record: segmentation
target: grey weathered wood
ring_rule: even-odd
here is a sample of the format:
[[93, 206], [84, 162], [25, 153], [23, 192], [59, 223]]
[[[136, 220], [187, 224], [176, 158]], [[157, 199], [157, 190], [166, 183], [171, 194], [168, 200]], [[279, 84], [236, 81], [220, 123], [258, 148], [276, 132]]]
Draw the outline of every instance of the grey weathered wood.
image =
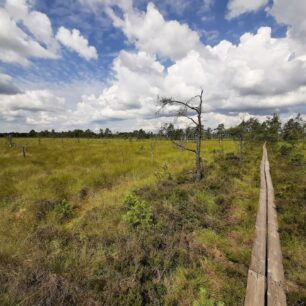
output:
[[266, 271], [266, 233], [267, 229], [266, 214], [266, 193], [265, 168], [266, 154], [263, 154], [260, 169], [260, 190], [258, 210], [256, 220], [256, 225], [255, 230], [256, 236], [254, 242], [252, 251], [250, 269], [249, 267], [245, 303], [246, 306], [258, 305], [259, 306], [264, 305], [265, 301]]
[[256, 237], [254, 241], [250, 267], [248, 272], [248, 276], [245, 303], [246, 306], [259, 306], [263, 305], [274, 306], [286, 306], [286, 299], [284, 287], [284, 274], [282, 262], [282, 255], [278, 229], [277, 214], [275, 205], [274, 192], [270, 171], [266, 147], [264, 144], [263, 149], [263, 155], [260, 170], [260, 177], [261, 181], [258, 211], [256, 219]]
[[267, 198], [268, 228], [267, 243], [268, 248], [267, 251], [267, 294], [267, 306], [281, 306], [286, 305], [286, 299], [284, 287], [284, 274], [282, 260], [282, 255], [278, 229], [277, 213], [276, 211], [274, 191], [272, 180], [269, 167], [269, 162], [267, 159], [266, 164], [266, 173], [267, 189], [268, 193]]

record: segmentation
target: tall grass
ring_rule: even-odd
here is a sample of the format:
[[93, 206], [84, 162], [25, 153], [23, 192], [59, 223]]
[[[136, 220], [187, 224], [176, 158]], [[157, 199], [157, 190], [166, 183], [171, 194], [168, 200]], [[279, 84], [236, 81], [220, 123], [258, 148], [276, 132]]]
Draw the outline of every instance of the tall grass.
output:
[[[226, 141], [223, 146], [217, 141], [203, 141], [203, 156], [206, 173], [205, 181], [195, 185], [191, 179], [194, 166], [194, 155], [176, 148], [170, 142], [146, 140], [81, 139], [79, 143], [73, 139], [41, 139], [40, 145], [37, 139], [14, 139], [16, 146], [10, 149], [3, 138], [0, 149], [0, 212], [0, 305], [34, 305], [38, 304], [71, 305], [105, 304], [130, 305], [156, 304], [177, 305], [190, 305], [205, 298], [208, 289], [213, 299], [226, 301], [226, 305], [235, 305], [235, 300], [242, 301], [254, 229], [254, 217], [256, 213], [258, 180], [258, 163], [261, 151], [257, 149], [241, 163], [235, 157], [238, 151], [237, 143]], [[152, 213], [145, 228], [129, 225], [130, 218], [125, 218], [124, 197], [131, 192], [135, 193], [143, 204], [133, 207], [150, 207], [146, 212]], [[23, 159], [21, 147], [26, 146], [27, 156]], [[142, 211], [136, 211], [135, 216], [140, 219]], [[235, 284], [229, 284], [231, 277], [236, 279]]]

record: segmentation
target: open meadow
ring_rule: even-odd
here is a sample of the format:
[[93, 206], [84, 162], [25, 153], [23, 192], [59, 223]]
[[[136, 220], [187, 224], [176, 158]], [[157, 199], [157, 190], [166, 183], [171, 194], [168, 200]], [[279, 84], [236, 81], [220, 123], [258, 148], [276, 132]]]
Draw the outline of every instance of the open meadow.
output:
[[[196, 184], [193, 179], [194, 159], [193, 153], [181, 150], [167, 140], [106, 139], [14, 138], [15, 147], [10, 149], [5, 139], [1, 139], [0, 154], [0, 212], [0, 305], [7, 305], [243, 305], [254, 234], [259, 191], [259, 167], [262, 151], [262, 143], [244, 143], [242, 161], [238, 142], [231, 140], [206, 140], [202, 142], [204, 171], [205, 178]], [[268, 147], [279, 210], [281, 242], [284, 254], [285, 275], [289, 285], [288, 300], [291, 306], [305, 300], [305, 230], [304, 223], [305, 213], [300, 213], [299, 203], [305, 205], [305, 189], [295, 180], [305, 180], [305, 165], [297, 155], [305, 152], [302, 146], [283, 152], [281, 144]], [[22, 147], [25, 147], [27, 157], [23, 157]]]
[[[136, 140], [66, 139], [13, 139], [17, 147], [9, 148], [5, 140], [1, 141], [1, 208], [0, 233], [1, 305], [19, 304], [26, 305], [40, 304], [77, 305], [93, 302], [110, 305], [141, 305], [145, 304], [190, 305], [207, 293], [220, 300], [243, 300], [245, 280], [251, 250], [242, 246], [242, 240], [250, 246], [253, 233], [253, 218], [256, 211], [257, 190], [249, 185], [253, 175], [257, 178], [257, 166], [247, 182], [242, 181], [243, 172], [237, 157], [238, 144], [233, 141], [203, 141], [204, 168], [207, 176], [205, 182], [194, 185], [190, 170], [194, 167], [192, 153], [180, 150], [168, 141]], [[238, 283], [229, 282], [233, 275], [237, 276]], [[26, 146], [26, 158], [22, 153], [22, 146]], [[129, 201], [135, 204], [132, 208], [127, 205]], [[233, 193], [233, 187], [240, 192]]]

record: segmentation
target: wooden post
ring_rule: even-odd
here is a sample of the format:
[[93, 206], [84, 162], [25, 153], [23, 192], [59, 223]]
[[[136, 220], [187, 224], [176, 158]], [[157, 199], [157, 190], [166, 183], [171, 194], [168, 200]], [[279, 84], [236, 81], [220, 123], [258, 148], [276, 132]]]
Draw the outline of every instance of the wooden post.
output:
[[24, 145], [22, 148], [23, 157], [26, 158], [26, 148]]

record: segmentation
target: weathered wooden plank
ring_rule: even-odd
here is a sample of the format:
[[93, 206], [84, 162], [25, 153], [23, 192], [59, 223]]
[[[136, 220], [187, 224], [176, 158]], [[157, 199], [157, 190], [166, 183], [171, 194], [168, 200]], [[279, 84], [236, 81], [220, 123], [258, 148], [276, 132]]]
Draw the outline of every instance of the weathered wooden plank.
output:
[[274, 192], [272, 181], [270, 173], [269, 164], [266, 147], [264, 144], [263, 149], [263, 155], [260, 170], [261, 183], [260, 188], [259, 203], [256, 221], [256, 237], [254, 241], [250, 267], [248, 273], [248, 277], [245, 304], [247, 306], [261, 306], [265, 305], [272, 306], [282, 306], [286, 305], [286, 298], [284, 288], [284, 275], [282, 261], [282, 256], [278, 229], [277, 214], [275, 205]]
[[264, 305], [265, 299], [265, 290], [266, 280], [265, 276], [257, 273], [249, 269], [248, 274], [247, 289], [245, 301], [245, 305], [252, 306], [257, 305], [259, 306]]
[[281, 306], [286, 305], [286, 296], [284, 291], [283, 284], [279, 282], [276, 282], [269, 278], [267, 286], [268, 286], [267, 297], [267, 305], [272, 306]]
[[264, 153], [263, 155], [260, 168], [260, 191], [258, 209], [256, 220], [255, 232], [256, 236], [254, 242], [252, 250], [251, 261], [250, 267], [248, 273], [247, 287], [246, 291], [245, 306], [251, 306], [255, 305], [262, 306], [265, 304], [266, 280], [266, 246], [267, 226], [267, 222], [266, 199], [266, 195], [267, 191], [266, 189], [265, 168], [266, 156]]
[[286, 305], [286, 298], [284, 288], [284, 274], [282, 260], [282, 255], [278, 229], [277, 213], [276, 209], [275, 202], [274, 190], [271, 177], [269, 163], [268, 159], [266, 159], [265, 166], [265, 170], [267, 186], [267, 214], [268, 218], [267, 231], [267, 306], [282, 306]]

